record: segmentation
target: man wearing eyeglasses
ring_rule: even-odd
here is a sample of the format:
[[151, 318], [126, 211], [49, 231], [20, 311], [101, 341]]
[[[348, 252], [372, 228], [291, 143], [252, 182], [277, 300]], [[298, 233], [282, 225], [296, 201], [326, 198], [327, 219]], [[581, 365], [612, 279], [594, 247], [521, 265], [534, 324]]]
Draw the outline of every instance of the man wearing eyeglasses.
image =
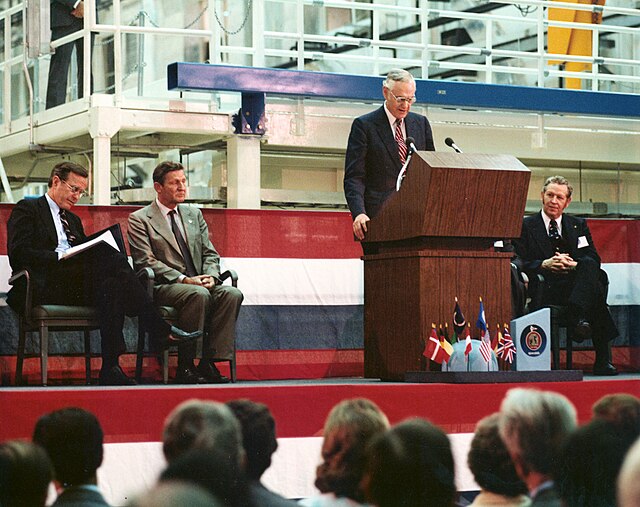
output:
[[353, 218], [353, 234], [359, 240], [363, 240], [367, 231], [367, 222], [377, 214], [385, 200], [393, 193], [398, 175], [406, 158], [408, 150], [405, 141], [408, 137], [412, 137], [418, 150], [435, 151], [430, 123], [425, 116], [409, 112], [415, 100], [416, 84], [412, 75], [403, 69], [393, 69], [388, 74], [383, 84], [382, 90], [385, 101], [382, 107], [372, 112], [357, 118], [353, 122], [347, 145], [345, 164], [344, 189], [347, 202]]
[[[201, 332], [187, 333], [166, 323], [160, 315], [130, 266], [125, 254], [102, 242], [73, 257], [63, 259], [64, 253], [72, 246], [82, 243], [86, 238], [80, 217], [69, 211], [87, 191], [88, 173], [84, 167], [70, 162], [61, 162], [53, 168], [48, 183], [48, 192], [38, 199], [24, 199], [15, 205], [7, 224], [7, 239], [9, 260], [14, 273], [24, 269], [29, 270], [35, 304], [49, 304], [95, 306], [98, 311], [101, 337], [102, 365], [99, 380], [103, 385], [130, 385], [136, 383], [121, 370], [118, 357], [125, 352], [125, 343], [122, 329], [125, 315], [138, 316], [140, 322], [150, 333], [153, 347], [157, 350], [173, 345], [181, 345], [201, 336]], [[20, 313], [24, 310], [25, 285], [15, 285], [9, 293], [8, 304]]]

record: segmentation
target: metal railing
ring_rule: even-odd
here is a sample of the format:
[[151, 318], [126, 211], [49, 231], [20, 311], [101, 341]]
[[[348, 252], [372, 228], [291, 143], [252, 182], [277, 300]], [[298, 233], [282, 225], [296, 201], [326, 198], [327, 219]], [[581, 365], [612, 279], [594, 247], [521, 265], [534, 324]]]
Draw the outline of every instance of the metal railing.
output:
[[[185, 13], [177, 23], [174, 17], [144, 10], [142, 2], [123, 0], [100, 1], [98, 19], [94, 0], [86, 0], [85, 30], [53, 42], [54, 48], [83, 36], [87, 50], [92, 47], [91, 32], [95, 37], [92, 51], [85, 51], [85, 73], [81, 85], [88, 89], [91, 82], [90, 70], [93, 64], [95, 91], [114, 94], [116, 105], [135, 97], [171, 97], [176, 95], [166, 90], [166, 65], [174, 61], [203, 61], [265, 67], [278, 67], [381, 76], [391, 67], [409, 68], [417, 78], [468, 80], [489, 83], [558, 87], [568, 78], [580, 78], [586, 90], [640, 92], [640, 9], [621, 6], [610, 0], [603, 6], [541, 0], [502, 0], [495, 2], [422, 2], [416, 7], [414, 1], [364, 3], [341, 0], [252, 0], [226, 3], [219, 0], [206, 0], [196, 3], [184, 0], [165, 12], [172, 14], [182, 9]], [[0, 70], [2, 74], [2, 120], [6, 132], [14, 120], [29, 113], [27, 82], [33, 80], [33, 109], [36, 113], [44, 109], [48, 56], [26, 61], [27, 72], [21, 77], [17, 70], [23, 59], [24, 5], [19, 3], [0, 13], [4, 47]], [[552, 54], [547, 52], [547, 31], [550, 26], [591, 31], [592, 52], [590, 56]], [[549, 7], [603, 14], [602, 23], [592, 24], [548, 20]], [[471, 33], [461, 46], [446, 42], [443, 36], [454, 30]], [[586, 63], [592, 67], [584, 72], [569, 71], [551, 61]], [[436, 8], [437, 5], [472, 6], [464, 9]], [[346, 21], [338, 26], [328, 18]], [[78, 96], [72, 87], [71, 97]]]

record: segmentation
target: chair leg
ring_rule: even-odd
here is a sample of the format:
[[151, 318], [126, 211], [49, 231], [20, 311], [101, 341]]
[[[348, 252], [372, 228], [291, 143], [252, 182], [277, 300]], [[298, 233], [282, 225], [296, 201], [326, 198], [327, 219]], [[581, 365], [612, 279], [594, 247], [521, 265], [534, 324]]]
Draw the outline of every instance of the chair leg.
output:
[[18, 386], [23, 384], [23, 366], [25, 351], [26, 334], [25, 325], [22, 318], [20, 318], [19, 325], [19, 336], [17, 353], [16, 366], [15, 381], [15, 385]]
[[552, 360], [552, 369], [556, 370], [560, 368], [560, 339], [559, 335], [560, 329], [559, 325], [557, 323], [557, 319], [552, 318], [551, 329], [551, 338]]
[[235, 341], [234, 341], [232, 354], [232, 358], [229, 362], [230, 374], [231, 381], [232, 383], [236, 383], [236, 350]]
[[41, 368], [41, 373], [42, 385], [46, 387], [48, 378], [47, 372], [48, 362], [48, 327], [43, 323], [41, 323], [40, 328], [40, 346]]
[[566, 346], [566, 369], [571, 370], [572, 368], [572, 341], [569, 335], [569, 331], [567, 329]]
[[145, 340], [146, 333], [145, 330], [140, 327], [140, 322], [138, 322], [138, 338], [136, 356], [136, 363], [135, 378], [136, 382], [140, 383], [142, 371]]
[[91, 384], [91, 356], [90, 335], [90, 331], [85, 329], [84, 334], [84, 339], [85, 361], [85, 376], [86, 384], [89, 385]]
[[169, 350], [165, 349], [162, 356], [163, 364], [163, 382], [165, 385], [168, 384], [169, 364]]

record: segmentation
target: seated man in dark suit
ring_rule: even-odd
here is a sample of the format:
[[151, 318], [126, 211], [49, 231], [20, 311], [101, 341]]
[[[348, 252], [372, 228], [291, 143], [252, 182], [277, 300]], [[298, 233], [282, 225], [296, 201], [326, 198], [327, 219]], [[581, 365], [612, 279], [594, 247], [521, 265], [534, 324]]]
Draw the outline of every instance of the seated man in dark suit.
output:
[[53, 463], [54, 479], [59, 494], [53, 506], [57, 507], [68, 506], [76, 506], [109, 507], [97, 486], [97, 469], [101, 466], [103, 459], [103, 431], [97, 418], [91, 413], [80, 408], [66, 408], [46, 414], [39, 418], [34, 429], [33, 441], [44, 449]]
[[618, 372], [610, 362], [609, 342], [619, 335], [606, 304], [605, 291], [601, 281], [600, 259], [585, 220], [563, 213], [571, 201], [572, 187], [564, 177], [554, 176], [546, 180], [542, 190], [542, 212], [524, 218], [521, 236], [514, 244], [515, 250], [523, 269], [528, 275], [532, 284], [537, 278], [540, 273], [545, 277], [541, 305], [565, 305], [569, 307], [571, 325], [569, 331], [571, 337], [576, 341], [592, 338], [596, 355], [594, 375], [614, 375]]
[[[34, 304], [53, 304], [95, 306], [99, 314], [102, 354], [102, 367], [99, 380], [104, 385], [128, 385], [136, 382], [126, 376], [119, 365], [119, 356], [126, 351], [122, 329], [125, 315], [138, 316], [140, 324], [149, 330], [156, 350], [172, 345], [180, 345], [200, 336], [201, 332], [186, 333], [180, 329], [168, 325], [160, 315], [130, 266], [125, 254], [102, 242], [69, 259], [63, 259], [63, 255], [70, 247], [80, 243], [86, 238], [80, 218], [70, 211], [87, 189], [88, 173], [84, 167], [70, 162], [61, 162], [53, 168], [48, 183], [49, 189], [46, 195], [36, 199], [22, 199], [14, 208], [7, 224], [8, 257], [14, 273], [24, 269], [29, 270], [34, 291]], [[9, 293], [8, 302], [17, 312], [23, 311], [25, 286], [15, 285]]]

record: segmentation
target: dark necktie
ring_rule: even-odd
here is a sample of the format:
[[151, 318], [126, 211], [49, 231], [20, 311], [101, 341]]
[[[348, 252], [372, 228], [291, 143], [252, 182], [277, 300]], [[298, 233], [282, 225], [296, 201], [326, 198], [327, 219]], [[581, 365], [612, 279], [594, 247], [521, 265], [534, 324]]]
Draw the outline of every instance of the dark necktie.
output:
[[405, 163], [407, 154], [407, 147], [403, 136], [401, 127], [402, 123], [402, 119], [397, 119], [395, 123], [396, 127], [395, 128], [395, 139], [398, 145], [398, 151], [400, 160], [402, 165]]
[[67, 237], [67, 240], [70, 246], [73, 246], [77, 239], [75, 235], [71, 231], [69, 223], [66, 214], [66, 210], [60, 208], [59, 214], [63, 229]]
[[556, 220], [552, 219], [550, 222], [549, 227], [549, 238], [557, 242], [561, 240], [561, 236], [559, 232]]
[[169, 214], [171, 222], [171, 228], [175, 237], [182, 255], [186, 268], [186, 275], [189, 277], [193, 277], [197, 275], [197, 272], [191, 254], [183, 236], [178, 226], [175, 218], [176, 212], [175, 210], [171, 210]]

